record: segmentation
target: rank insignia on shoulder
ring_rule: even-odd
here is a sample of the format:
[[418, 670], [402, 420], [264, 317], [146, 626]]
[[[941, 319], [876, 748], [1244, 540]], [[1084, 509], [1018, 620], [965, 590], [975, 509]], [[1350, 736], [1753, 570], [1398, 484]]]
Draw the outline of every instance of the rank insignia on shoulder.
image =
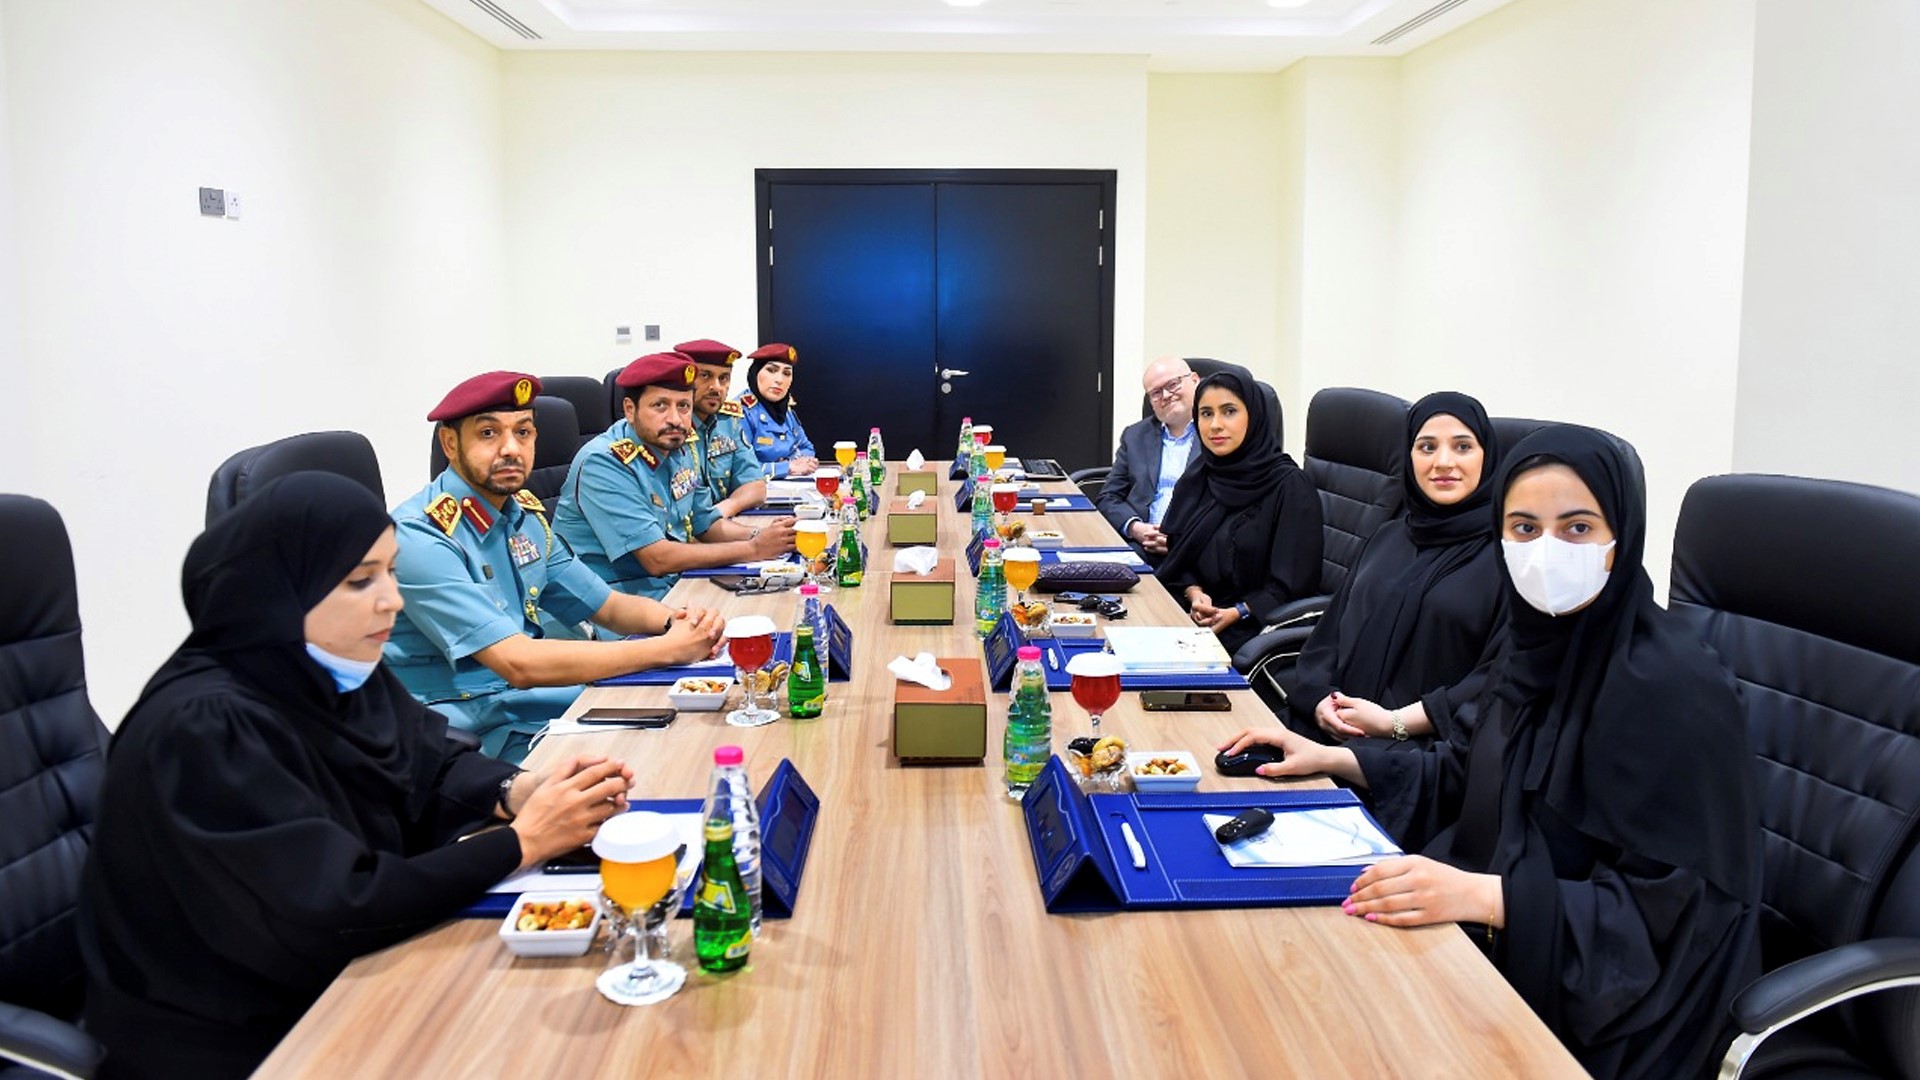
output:
[[425, 507], [425, 515], [450, 538], [456, 529], [460, 515], [459, 502], [453, 495], [444, 493]]
[[610, 444], [609, 450], [623, 465], [630, 464], [640, 453], [642, 448], [635, 441], [628, 439], [621, 439]]
[[734, 418], [741, 418], [744, 414], [742, 403], [738, 401], [725, 401], [719, 406], [718, 414]]
[[659, 458], [647, 447], [642, 445], [637, 448], [637, 456], [651, 468], [657, 468], [659, 464]]
[[750, 408], [757, 403], [757, 398], [752, 392], [748, 392], [742, 394], [737, 403], [743, 408]]
[[514, 498], [524, 509], [532, 512], [544, 514], [544, 506], [539, 498], [528, 491], [523, 489], [515, 493]]

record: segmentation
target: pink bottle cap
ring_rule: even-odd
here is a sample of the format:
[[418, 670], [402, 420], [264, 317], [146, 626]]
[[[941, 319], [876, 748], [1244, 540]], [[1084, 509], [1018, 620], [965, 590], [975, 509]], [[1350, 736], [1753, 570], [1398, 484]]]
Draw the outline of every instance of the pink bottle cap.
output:
[[1026, 645], [1017, 649], [1017, 659], [1023, 662], [1036, 662], [1041, 659], [1042, 651], [1038, 646]]
[[996, 537], [985, 539], [984, 547], [988, 549], [997, 549], [1001, 547], [1001, 541]]
[[812, 582], [808, 582], [801, 585], [798, 590], [801, 596], [817, 596], [819, 592], [818, 585]]
[[734, 745], [725, 745], [716, 748], [714, 752], [714, 761], [716, 765], [728, 766], [742, 764], [744, 760], [744, 752], [741, 747]]

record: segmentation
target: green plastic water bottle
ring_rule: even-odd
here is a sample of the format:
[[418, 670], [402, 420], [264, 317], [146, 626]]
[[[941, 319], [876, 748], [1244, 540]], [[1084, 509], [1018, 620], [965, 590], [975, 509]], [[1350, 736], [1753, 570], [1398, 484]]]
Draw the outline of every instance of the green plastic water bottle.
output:
[[996, 536], [985, 539], [976, 586], [975, 608], [977, 636], [984, 640], [992, 633], [1005, 609], [1006, 591], [1000, 541]]
[[1039, 646], [1021, 646], [1017, 653], [1018, 663], [1003, 744], [1005, 767], [1004, 777], [1009, 797], [1018, 800], [1038, 777], [1052, 755], [1051, 742], [1051, 711]]
[[716, 973], [737, 970], [747, 963], [752, 943], [751, 916], [747, 892], [735, 862], [732, 823], [723, 817], [708, 818], [705, 828], [705, 854], [697, 891], [693, 918], [696, 956], [702, 970]]

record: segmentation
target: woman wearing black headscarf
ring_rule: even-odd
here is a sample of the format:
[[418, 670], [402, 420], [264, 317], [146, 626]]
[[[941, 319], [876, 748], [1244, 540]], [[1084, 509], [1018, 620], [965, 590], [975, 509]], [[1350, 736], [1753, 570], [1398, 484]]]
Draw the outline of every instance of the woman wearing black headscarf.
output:
[[1506, 612], [1490, 505], [1499, 452], [1492, 425], [1479, 401], [1465, 394], [1439, 391], [1415, 402], [1407, 417], [1408, 464], [1402, 475], [1407, 512], [1377, 529], [1303, 647], [1287, 683], [1289, 723], [1295, 730], [1320, 740], [1370, 736], [1400, 740], [1446, 737], [1453, 725], [1452, 701], [1470, 701], [1478, 688], [1476, 666], [1498, 643]]
[[1370, 789], [1381, 822], [1418, 856], [1384, 860], [1359, 875], [1345, 909], [1391, 927], [1466, 922], [1508, 979], [1586, 1068], [1598, 1077], [1676, 1077], [1708, 1075], [1730, 1039], [1728, 1002], [1759, 971], [1756, 938], [1760, 863], [1757, 782], [1732, 679], [1699, 637], [1657, 605], [1642, 562], [1645, 543], [1644, 481], [1631, 447], [1593, 429], [1557, 425], [1522, 439], [1498, 485], [1511, 629], [1474, 706], [1481, 715], [1469, 741], [1437, 740], [1424, 754], [1321, 746], [1285, 730], [1242, 733], [1227, 748], [1263, 741], [1283, 748], [1287, 760], [1261, 770], [1273, 776], [1328, 772]]
[[[629, 771], [618, 761], [575, 759], [546, 778], [450, 745], [443, 718], [421, 707], [378, 662], [401, 602], [391, 568], [397, 548], [387, 512], [364, 486], [331, 474], [299, 473], [275, 481], [209, 527], [188, 551], [182, 584], [193, 632], [148, 684], [113, 739], [84, 881], [79, 926], [88, 972], [86, 1026], [108, 1049], [102, 1076], [215, 1077], [248, 1075], [349, 961], [443, 920], [513, 871], [590, 841], [599, 822], [624, 807]], [[510, 818], [511, 826], [452, 840]]]
[[1165, 587], [1184, 602], [1196, 624], [1212, 628], [1229, 653], [1257, 634], [1268, 617], [1291, 600], [1313, 592], [1321, 566], [1323, 517], [1316, 488], [1291, 458], [1280, 450], [1280, 418], [1262, 385], [1244, 367], [1229, 365], [1200, 382], [1195, 393], [1195, 422], [1201, 449], [1177, 482], [1162, 526], [1169, 548], [1156, 574]]

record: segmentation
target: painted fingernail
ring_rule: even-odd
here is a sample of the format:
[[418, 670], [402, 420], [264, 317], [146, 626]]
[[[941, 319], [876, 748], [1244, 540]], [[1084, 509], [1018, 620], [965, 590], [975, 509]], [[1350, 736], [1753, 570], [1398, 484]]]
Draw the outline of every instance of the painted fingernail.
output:
[[1351, 900], [1342, 901], [1342, 908], [1344, 913], [1353, 914], [1354, 906]]
[[1365, 917], [1368, 922], [1376, 922], [1379, 916], [1375, 913], [1368, 913]]

